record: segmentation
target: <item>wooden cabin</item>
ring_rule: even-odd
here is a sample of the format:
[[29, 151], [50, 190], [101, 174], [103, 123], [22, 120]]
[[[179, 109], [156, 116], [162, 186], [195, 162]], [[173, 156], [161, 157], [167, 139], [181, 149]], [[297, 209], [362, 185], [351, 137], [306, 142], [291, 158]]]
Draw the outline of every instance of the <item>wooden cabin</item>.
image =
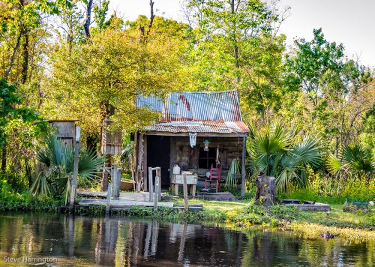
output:
[[249, 129], [242, 120], [237, 90], [232, 91], [210, 92], [194, 92], [174, 93], [167, 95], [165, 100], [153, 96], [147, 97], [138, 97], [136, 106], [146, 108], [162, 113], [160, 119], [153, 124], [145, 128], [144, 132], [135, 134], [135, 179], [137, 183], [137, 189], [147, 191], [147, 167], [161, 167], [161, 176], [162, 187], [167, 188], [171, 185], [173, 165], [177, 164], [183, 171], [191, 171], [198, 174], [200, 178], [204, 180], [206, 174], [211, 168], [219, 167], [223, 168], [222, 179], [226, 178], [232, 159], [239, 159], [242, 165], [242, 173], [240, 178], [242, 186], [241, 191], [244, 195], [245, 175], [246, 139]]

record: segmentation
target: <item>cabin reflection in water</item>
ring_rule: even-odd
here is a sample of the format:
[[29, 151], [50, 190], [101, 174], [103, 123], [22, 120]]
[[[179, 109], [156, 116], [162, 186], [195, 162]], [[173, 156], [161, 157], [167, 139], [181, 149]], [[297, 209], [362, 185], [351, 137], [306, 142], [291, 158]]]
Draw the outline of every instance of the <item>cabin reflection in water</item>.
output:
[[373, 260], [375, 256], [375, 239], [365, 242], [351, 243], [340, 238], [328, 241], [322, 239], [303, 239], [296, 233], [256, 227], [245, 232], [232, 231], [217, 227], [188, 224], [161, 223], [156, 221], [149, 221], [126, 217], [95, 218], [76, 216], [67, 216], [59, 214], [29, 214], [0, 214], [0, 266], [5, 266], [2, 260], [8, 257], [46, 257], [58, 259], [58, 266], [209, 266], [373, 266]]
[[[242, 234], [226, 233], [216, 227], [205, 227], [200, 225], [184, 224], [165, 224], [161, 225], [158, 221], [146, 221], [122, 220], [120, 221], [116, 218], [110, 218], [94, 220], [84, 220], [87, 218], [82, 218], [82, 233], [90, 233], [92, 234], [81, 238], [81, 244], [76, 244], [75, 247], [86, 246], [96, 239], [94, 250], [95, 263], [101, 265], [115, 265], [124, 266], [142, 264], [150, 265], [157, 264], [171, 264], [175, 263], [186, 264], [205, 264], [213, 266], [227, 265], [234, 266], [241, 266], [241, 255], [243, 239]], [[97, 234], [96, 238], [92, 235], [93, 229]], [[230, 257], [234, 254], [239, 255], [239, 257]], [[75, 242], [67, 242], [71, 245]], [[75, 253], [76, 257], [80, 257]]]

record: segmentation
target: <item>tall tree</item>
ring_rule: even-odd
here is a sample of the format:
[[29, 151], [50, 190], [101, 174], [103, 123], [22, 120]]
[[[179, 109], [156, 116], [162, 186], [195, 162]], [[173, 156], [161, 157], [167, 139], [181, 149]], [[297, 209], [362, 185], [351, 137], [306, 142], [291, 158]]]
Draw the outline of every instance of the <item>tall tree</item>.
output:
[[[168, 92], [180, 89], [185, 75], [181, 60], [182, 56], [182, 44], [177, 41], [179, 34], [170, 28], [180, 23], [156, 17], [146, 45], [139, 42], [141, 35], [138, 29], [140, 24], [147, 26], [149, 21], [143, 18], [136, 22], [130, 24], [127, 30], [112, 28], [109, 24], [106, 29], [91, 36], [91, 43], [86, 43], [74, 48], [70, 57], [65, 48], [57, 47], [56, 52], [51, 56], [52, 74], [49, 78], [47, 92], [49, 101], [43, 105], [44, 113], [52, 117], [61, 117], [79, 119], [85, 133], [97, 133], [100, 128], [105, 117], [105, 105], [112, 105], [117, 110], [112, 118], [118, 127], [129, 130], [135, 127], [141, 127], [150, 117], [147, 112], [135, 109], [135, 99], [141, 94], [146, 95], [153, 94], [162, 95]], [[180, 26], [180, 30], [186, 30], [186, 26]]]
[[350, 138], [353, 128], [353, 123], [358, 120], [360, 114], [371, 108], [373, 101], [370, 100], [368, 92], [372, 87], [367, 85], [371, 77], [367, 70], [356, 62], [346, 58], [343, 44], [338, 44], [326, 40], [321, 29], [315, 29], [313, 40], [309, 41], [302, 39], [295, 41], [296, 48], [294, 52], [286, 58], [286, 91], [299, 91], [304, 93], [305, 111], [309, 117], [309, 124], [310, 130], [315, 129], [326, 137], [328, 142], [332, 138], [334, 138], [336, 156], [340, 148], [347, 145], [354, 138]]
[[[221, 90], [236, 89], [240, 91], [244, 104], [252, 107], [249, 111], [256, 107], [256, 111], [265, 119], [270, 111], [275, 108], [278, 101], [282, 77], [281, 68], [284, 36], [277, 36], [276, 25], [279, 21], [279, 14], [273, 7], [261, 1], [255, 0], [192, 0], [187, 2], [187, 8], [197, 27], [191, 49], [192, 68], [194, 76], [193, 88], [209, 90]], [[253, 112], [254, 117], [259, 116]]]

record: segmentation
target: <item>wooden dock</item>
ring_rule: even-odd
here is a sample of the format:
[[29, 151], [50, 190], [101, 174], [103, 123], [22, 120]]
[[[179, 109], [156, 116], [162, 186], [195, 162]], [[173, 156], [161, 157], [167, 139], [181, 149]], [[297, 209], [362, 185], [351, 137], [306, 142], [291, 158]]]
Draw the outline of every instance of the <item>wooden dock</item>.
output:
[[[119, 198], [120, 199], [111, 199], [108, 204], [108, 192], [83, 192], [81, 191], [77, 194], [86, 198], [79, 201], [78, 206], [84, 207], [95, 206], [106, 206], [110, 210], [126, 210], [130, 209], [135, 206], [144, 207], [155, 207], [155, 201], [149, 201], [149, 192], [121, 192]], [[157, 203], [157, 207], [164, 207], [178, 209], [184, 209], [184, 205], [176, 205], [172, 202], [158, 201]], [[188, 205], [188, 209], [192, 211], [200, 211], [204, 208], [199, 204], [192, 204]]]
[[[131, 208], [135, 206], [152, 207], [154, 206], [154, 202], [144, 201], [124, 200], [111, 200], [110, 204], [110, 208], [113, 209], [115, 208], [120, 209], [120, 208], [127, 209]], [[98, 206], [103, 205], [103, 206], [107, 205], [107, 201], [104, 199], [83, 199], [77, 204], [80, 206]], [[174, 203], [172, 202], [158, 202], [158, 207], [168, 207], [173, 208]]]

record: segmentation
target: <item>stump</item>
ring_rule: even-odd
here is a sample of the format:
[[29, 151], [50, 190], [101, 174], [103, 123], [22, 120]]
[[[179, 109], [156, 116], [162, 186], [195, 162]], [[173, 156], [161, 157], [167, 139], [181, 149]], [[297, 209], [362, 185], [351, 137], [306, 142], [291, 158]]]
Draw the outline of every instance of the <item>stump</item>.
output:
[[276, 181], [275, 177], [265, 176], [267, 175], [262, 175], [257, 177], [256, 182], [257, 184], [256, 201], [257, 204], [260, 204], [268, 207], [269, 206], [274, 204], [277, 202], [276, 189]]

